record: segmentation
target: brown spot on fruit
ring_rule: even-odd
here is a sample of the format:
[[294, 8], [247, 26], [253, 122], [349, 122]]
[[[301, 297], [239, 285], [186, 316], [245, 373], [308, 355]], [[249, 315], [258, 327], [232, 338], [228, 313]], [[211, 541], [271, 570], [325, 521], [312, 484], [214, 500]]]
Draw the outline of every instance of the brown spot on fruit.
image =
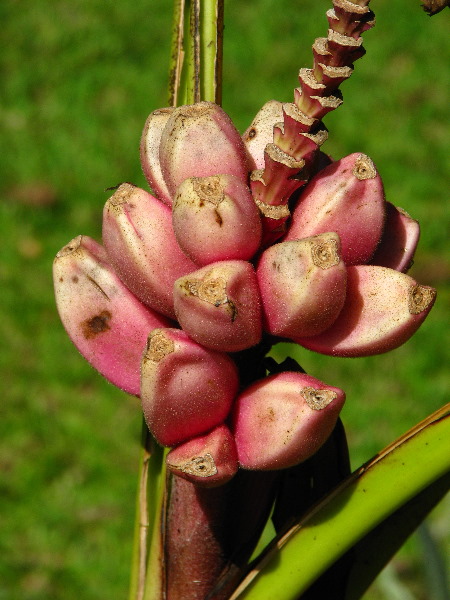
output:
[[215, 221], [219, 224], [217, 225], [222, 226], [223, 224], [223, 220], [218, 210], [216, 208], [215, 211]]
[[105, 310], [98, 315], [84, 321], [81, 324], [82, 329], [85, 339], [91, 339], [100, 334], [110, 329], [109, 321], [111, 320], [112, 316], [110, 312]]

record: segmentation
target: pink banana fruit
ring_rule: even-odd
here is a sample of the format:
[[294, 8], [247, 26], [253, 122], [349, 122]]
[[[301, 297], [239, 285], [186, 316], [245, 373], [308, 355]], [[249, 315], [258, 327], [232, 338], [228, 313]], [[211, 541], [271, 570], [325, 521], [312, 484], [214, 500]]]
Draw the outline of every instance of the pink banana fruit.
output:
[[409, 216], [407, 212], [387, 202], [386, 222], [381, 240], [369, 264], [391, 268], [406, 273], [412, 264], [414, 255], [420, 236], [420, 227], [418, 222]]
[[172, 200], [163, 176], [161, 170], [159, 155], [159, 147], [163, 130], [174, 109], [173, 107], [159, 109], [152, 112], [147, 119], [144, 128], [141, 138], [140, 147], [140, 153], [142, 170], [151, 188], [156, 196], [167, 205], [171, 206]]
[[340, 241], [337, 233], [331, 232], [303, 239], [279, 243], [268, 248], [262, 254], [257, 267], [257, 275], [263, 308], [265, 329], [273, 335], [287, 338], [316, 335], [323, 332], [331, 326], [339, 315], [345, 301], [347, 272], [344, 264], [340, 257]]
[[176, 279], [198, 268], [180, 249], [173, 233], [171, 209], [147, 192], [129, 183], [123, 183], [105, 205], [103, 215], [103, 241], [115, 270], [126, 285], [140, 300], [152, 308], [171, 318], [175, 317], [173, 305], [173, 286]]
[[248, 188], [244, 182], [232, 175], [214, 175], [206, 177], [194, 177], [186, 179], [178, 186], [172, 210], [173, 227], [177, 241], [184, 252], [196, 263], [201, 266], [218, 261], [236, 259], [246, 260], [251, 259], [258, 249], [261, 241], [261, 221], [258, 210]]
[[245, 469], [271, 470], [291, 467], [302, 462], [314, 454], [328, 438], [334, 427], [345, 400], [345, 393], [338, 388], [327, 385], [308, 375], [295, 372], [284, 372], [268, 377], [251, 385], [236, 398], [232, 414], [232, 430], [234, 434], [240, 466]]
[[223, 174], [231, 174], [246, 182], [248, 173], [248, 161], [244, 145], [239, 133], [229, 117], [220, 106], [210, 102], [200, 102], [193, 105], [179, 107], [174, 110], [165, 127], [161, 139], [159, 153], [162, 173], [171, 197], [175, 196], [176, 188], [187, 178]]
[[224, 261], [213, 263], [177, 280], [174, 287], [174, 303], [177, 320], [192, 339], [207, 348], [229, 352], [240, 351], [255, 345], [260, 341], [262, 334], [261, 304], [255, 271], [248, 261]]
[[236, 366], [229, 356], [224, 353], [211, 351], [191, 340], [184, 331], [169, 328], [153, 330], [149, 337], [146, 349], [143, 355], [141, 369], [141, 397], [144, 414], [149, 429], [157, 441], [163, 446], [173, 446], [184, 442], [190, 438], [204, 434], [211, 429], [221, 424], [227, 416], [237, 392], [239, 383]]
[[237, 473], [238, 465], [236, 446], [232, 435], [228, 427], [222, 424], [204, 435], [193, 438], [172, 449], [165, 458], [168, 469], [177, 475], [202, 487], [214, 487], [225, 484]]
[[270, 100], [263, 105], [254, 118], [252, 122], [242, 136], [247, 151], [252, 161], [252, 170], [264, 168], [264, 151], [267, 144], [273, 143], [274, 132], [273, 129], [276, 124], [282, 121], [283, 117], [283, 104], [276, 100]]
[[128, 289], [117, 276], [109, 263], [107, 253], [102, 246], [87, 236], [78, 236], [57, 253], [53, 266], [53, 275], [57, 307], [62, 322], [70, 338], [87, 361], [109, 381], [130, 394], [138, 396], [140, 392], [140, 367], [141, 357], [146, 345], [148, 335], [154, 328], [170, 326], [170, 321], [141, 303]]
[[367, 356], [386, 352], [394, 349], [406, 342], [417, 330], [433, 306], [437, 292], [431, 287], [420, 285], [409, 276], [392, 269], [369, 265], [360, 265], [347, 268], [347, 292], [346, 301], [339, 316], [331, 327], [320, 335], [310, 337], [296, 338], [294, 341], [307, 348], [323, 354], [352, 357]]
[[382, 181], [371, 159], [365, 155], [354, 153], [332, 164], [321, 171], [310, 181], [301, 194], [292, 215], [292, 221], [284, 240], [289, 241], [331, 231], [337, 232], [341, 240], [342, 258], [347, 265], [366, 263], [372, 257], [381, 238], [385, 217], [385, 201]]

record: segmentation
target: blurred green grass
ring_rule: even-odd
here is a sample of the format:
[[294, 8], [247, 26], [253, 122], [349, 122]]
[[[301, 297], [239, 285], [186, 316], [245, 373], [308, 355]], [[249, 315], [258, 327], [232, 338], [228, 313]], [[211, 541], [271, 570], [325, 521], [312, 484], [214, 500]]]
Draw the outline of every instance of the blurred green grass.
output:
[[[145, 188], [138, 157], [139, 136], [148, 112], [165, 105], [172, 4], [161, 0], [114, 2], [107, 0], [3, 0], [0, 6], [2, 25], [0, 136], [1, 249], [0, 264], [2, 417], [0, 423], [0, 600], [125, 598], [128, 584], [140, 426], [139, 403], [105, 383], [78, 355], [59, 323], [52, 296], [51, 263], [56, 252], [80, 232], [100, 239], [102, 205], [108, 196], [107, 187], [129, 180]], [[345, 104], [325, 121], [331, 136], [324, 149], [337, 158], [357, 150], [371, 155], [383, 177], [388, 199], [421, 221], [423, 232], [412, 275], [438, 290], [438, 301], [422, 329], [408, 344], [388, 355], [363, 359], [332, 359], [295, 349], [295, 358], [313, 375], [347, 390], [348, 401], [343, 414], [355, 467], [446, 401], [448, 390], [449, 334], [445, 326], [449, 294], [449, 260], [445, 252], [448, 235], [448, 170], [447, 115], [449, 84], [448, 10], [430, 20], [412, 0], [379, 0], [373, 3], [378, 26], [364, 35], [367, 56], [356, 63], [354, 76], [342, 86]], [[299, 67], [312, 65], [310, 45], [315, 37], [325, 35], [328, 1], [252, 0], [226, 3], [224, 106], [242, 131], [266, 99], [291, 100]], [[419, 600], [431, 600], [424, 582], [426, 559], [417, 540], [412, 539], [393, 564], [397, 576]], [[448, 541], [450, 505], [444, 501], [429, 524], [440, 547]], [[380, 585], [366, 594], [367, 600], [388, 599]], [[277, 348], [280, 357], [293, 349]]]

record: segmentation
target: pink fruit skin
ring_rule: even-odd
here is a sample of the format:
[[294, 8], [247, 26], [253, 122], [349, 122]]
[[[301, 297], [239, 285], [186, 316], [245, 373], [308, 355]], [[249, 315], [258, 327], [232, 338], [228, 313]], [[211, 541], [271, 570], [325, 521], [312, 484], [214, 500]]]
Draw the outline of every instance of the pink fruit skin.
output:
[[[279, 374], [270, 376], [250, 386], [239, 395], [234, 404], [232, 415], [232, 428], [235, 438], [240, 466], [245, 469], [268, 470], [283, 469], [299, 464], [315, 453], [331, 434], [345, 400], [345, 393], [340, 389], [327, 385], [308, 375], [292, 372], [284, 372]], [[308, 404], [302, 393], [309, 394], [319, 393], [321, 399], [327, 399], [324, 407], [314, 409]]]
[[140, 300], [152, 308], [171, 318], [175, 317], [173, 305], [173, 286], [176, 279], [198, 268], [180, 249], [173, 234], [171, 209], [147, 192], [125, 182], [106, 203], [103, 215], [103, 240], [111, 262], [121, 279]]
[[201, 435], [223, 422], [227, 416], [237, 392], [239, 382], [235, 364], [226, 354], [209, 350], [192, 341], [185, 332], [177, 329], [156, 329], [149, 337], [147, 348], [143, 356], [141, 371], [141, 398], [145, 418], [151, 432], [159, 443], [166, 446], [174, 446], [196, 436]]
[[292, 221], [284, 241], [299, 239], [330, 231], [336, 231], [341, 239], [342, 257], [346, 265], [363, 264], [370, 260], [381, 238], [385, 217], [385, 202], [382, 182], [371, 160], [364, 155], [354, 153], [334, 163], [333, 163], [318, 173], [309, 183], [301, 194], [292, 215]]
[[167, 467], [176, 475], [203, 487], [214, 487], [222, 485], [231, 479], [236, 473], [238, 469], [237, 453], [234, 439], [227, 425], [221, 425], [204, 435], [193, 438], [171, 450], [166, 459]]
[[305, 239], [279, 243], [267, 249], [262, 255], [257, 267], [257, 275], [263, 308], [265, 329], [273, 335], [289, 338], [302, 336], [317, 335], [330, 327], [338, 316], [344, 304], [346, 293], [346, 268], [339, 256], [340, 240], [336, 233], [328, 233]]
[[235, 352], [254, 346], [260, 341], [262, 334], [261, 302], [255, 272], [251, 264], [245, 261], [222, 261], [207, 266], [177, 280], [174, 287], [174, 304], [178, 322], [191, 338], [208, 348], [228, 352]]
[[354, 357], [367, 356], [386, 352], [396, 348], [406, 342], [415, 332], [421, 324], [434, 304], [436, 292], [433, 288], [418, 285], [415, 280], [407, 275], [388, 268], [368, 265], [348, 267], [347, 296], [343, 309], [333, 325], [321, 335], [305, 338], [296, 338], [294, 341], [309, 349], [323, 354], [346, 357]]
[[420, 227], [418, 222], [412, 218], [404, 211], [388, 202], [385, 228], [380, 243], [371, 259], [370, 264], [386, 267], [406, 273], [412, 264], [414, 255], [420, 236]]
[[275, 100], [271, 100], [264, 104], [242, 136], [244, 143], [252, 161], [252, 170], [264, 168], [265, 161], [264, 152], [266, 145], [273, 142], [273, 129], [275, 124], [283, 121], [283, 104]]
[[180, 247], [195, 263], [201, 266], [217, 261], [234, 259], [247, 260], [251, 259], [258, 249], [261, 241], [262, 228], [259, 212], [248, 188], [242, 181], [231, 175], [219, 175], [203, 178], [188, 178], [177, 189], [172, 215], [174, 232]]
[[174, 108], [170, 107], [153, 111], [146, 120], [140, 143], [140, 151], [141, 163], [143, 172], [153, 191], [160, 200], [169, 206], [172, 206], [172, 200], [164, 180], [161, 170], [159, 155], [159, 147], [163, 130]]
[[245, 182], [248, 174], [247, 156], [243, 142], [239, 134], [231, 120], [221, 107], [211, 102], [200, 102], [190, 106], [182, 106], [177, 108], [170, 117], [163, 131], [160, 146], [160, 159], [161, 169], [169, 192], [173, 198], [177, 188], [187, 177], [201, 177], [220, 174], [229, 174], [234, 175]]
[[138, 396], [140, 392], [140, 367], [141, 357], [146, 345], [148, 335], [154, 328], [170, 326], [170, 321], [142, 304], [125, 286], [117, 276], [108, 262], [106, 251], [102, 246], [87, 236], [78, 236], [59, 252], [54, 262], [53, 271], [57, 307], [63, 324], [71, 339], [81, 353], [107, 380], [130, 394]]

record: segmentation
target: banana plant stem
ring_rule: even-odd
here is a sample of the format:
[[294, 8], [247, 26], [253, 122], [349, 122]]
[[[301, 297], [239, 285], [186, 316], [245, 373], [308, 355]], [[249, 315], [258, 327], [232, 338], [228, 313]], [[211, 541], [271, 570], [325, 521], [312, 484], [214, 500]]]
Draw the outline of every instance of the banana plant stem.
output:
[[154, 444], [145, 422], [143, 422], [142, 431], [141, 455], [140, 455], [136, 513], [132, 565], [132, 572], [129, 597], [130, 600], [142, 600], [144, 592], [146, 569], [148, 554], [150, 524], [148, 485], [149, 468]]
[[201, 23], [201, 45], [202, 67], [201, 93], [202, 99], [210, 101], [220, 105], [222, 98], [222, 74], [223, 40], [224, 4], [224, 0], [202, 0]]
[[169, 93], [168, 102], [170, 106], [177, 106], [180, 90], [181, 74], [184, 56], [183, 42], [184, 40], [184, 26], [185, 0], [174, 0], [174, 11], [172, 31], [171, 52], [169, 66], [169, 84], [168, 89]]
[[214, 102], [220, 105], [222, 97], [223, 26], [224, 10], [224, 0], [175, 0], [169, 76], [169, 102], [171, 106], [176, 106], [204, 101]]

